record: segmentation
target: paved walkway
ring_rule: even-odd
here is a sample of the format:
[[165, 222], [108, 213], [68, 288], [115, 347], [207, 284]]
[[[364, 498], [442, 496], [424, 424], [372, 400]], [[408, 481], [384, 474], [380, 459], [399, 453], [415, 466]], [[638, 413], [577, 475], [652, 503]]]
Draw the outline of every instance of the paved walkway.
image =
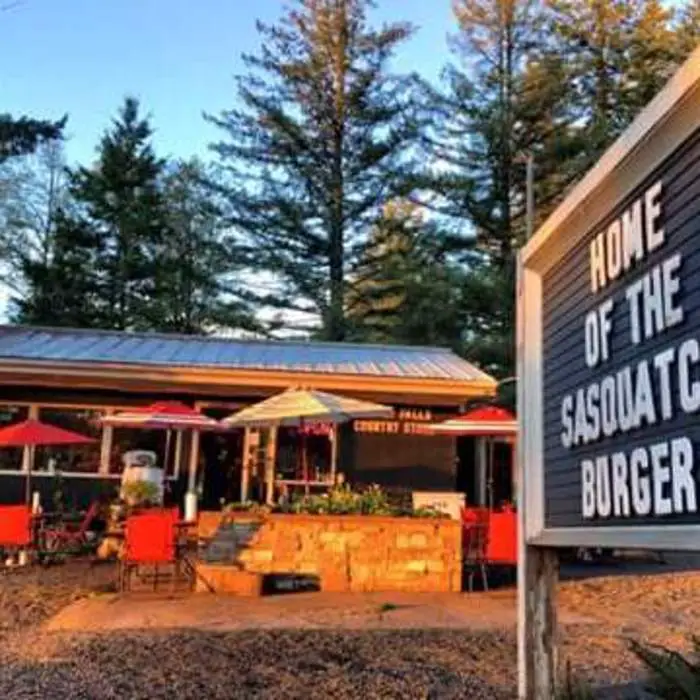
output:
[[[369, 594], [297, 593], [250, 599], [207, 594], [168, 597], [149, 594], [102, 595], [77, 601], [64, 609], [47, 623], [48, 630], [102, 631], [122, 629], [194, 628], [210, 630], [223, 630], [287, 628], [308, 629], [331, 628], [356, 629], [438, 628], [489, 629], [511, 627], [516, 624], [515, 591], [510, 590], [485, 593], [441, 594], [373, 593]], [[564, 614], [560, 618], [564, 624], [596, 623], [594, 619]]]

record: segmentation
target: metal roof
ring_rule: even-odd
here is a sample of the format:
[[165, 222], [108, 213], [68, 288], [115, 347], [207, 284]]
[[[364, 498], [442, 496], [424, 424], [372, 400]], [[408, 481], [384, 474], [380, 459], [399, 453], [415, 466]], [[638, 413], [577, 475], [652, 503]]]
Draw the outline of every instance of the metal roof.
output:
[[442, 348], [293, 341], [242, 340], [229, 338], [86, 330], [13, 326], [0, 326], [0, 363], [9, 361], [73, 362], [167, 367], [207, 368], [238, 370], [269, 370], [334, 374], [491, 383], [494, 379], [449, 350]]

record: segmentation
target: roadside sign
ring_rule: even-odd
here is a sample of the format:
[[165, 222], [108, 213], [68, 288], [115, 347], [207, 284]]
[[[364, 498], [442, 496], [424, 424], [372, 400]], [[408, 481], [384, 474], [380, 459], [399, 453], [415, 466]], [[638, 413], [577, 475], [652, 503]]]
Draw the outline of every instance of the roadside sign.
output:
[[604, 156], [521, 251], [519, 297], [519, 349], [521, 458], [525, 477], [526, 538], [529, 545], [556, 546], [642, 547], [661, 549], [700, 549], [700, 52], [696, 51], [658, 96]]

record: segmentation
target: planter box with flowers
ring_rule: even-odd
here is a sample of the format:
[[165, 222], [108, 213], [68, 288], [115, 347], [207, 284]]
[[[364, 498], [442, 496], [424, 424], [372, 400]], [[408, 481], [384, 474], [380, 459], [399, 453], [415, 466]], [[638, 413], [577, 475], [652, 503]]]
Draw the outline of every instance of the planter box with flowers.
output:
[[[461, 590], [461, 524], [430, 511], [398, 512], [389, 506], [384, 494], [376, 487], [358, 495], [345, 487], [336, 489], [326, 496], [308, 497], [273, 511], [256, 506], [230, 506], [219, 512], [201, 512], [199, 520], [199, 537], [210, 542], [208, 551], [220, 550], [214, 561], [203, 561], [199, 573], [206, 578], [208, 572], [219, 574], [223, 567], [259, 574], [286, 574], [318, 577], [321, 589], [327, 591], [377, 591], [456, 592]], [[235, 544], [227, 550], [223, 543], [227, 538]], [[230, 533], [246, 533], [237, 540]]]

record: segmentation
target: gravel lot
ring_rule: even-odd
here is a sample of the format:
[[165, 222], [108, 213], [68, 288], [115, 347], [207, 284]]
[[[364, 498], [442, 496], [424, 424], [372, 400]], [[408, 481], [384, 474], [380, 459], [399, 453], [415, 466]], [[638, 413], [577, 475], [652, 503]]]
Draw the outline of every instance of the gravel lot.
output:
[[[433, 630], [370, 631], [278, 630], [219, 633], [192, 630], [93, 634], [46, 633], [40, 624], [75, 598], [101, 594], [115, 578], [110, 566], [71, 565], [0, 576], [0, 698], [106, 699], [111, 698], [311, 698], [399, 698], [404, 699], [513, 698], [515, 693], [515, 635], [513, 629], [489, 631]], [[561, 584], [561, 608], [594, 619], [596, 623], [569, 625], [562, 631], [561, 659], [570, 661], [576, 674], [599, 683], [624, 683], [640, 675], [638, 667], [625, 648], [625, 637], [643, 638], [683, 648], [700, 612], [700, 573], [685, 573], [650, 576], [629, 576], [581, 580]]]

